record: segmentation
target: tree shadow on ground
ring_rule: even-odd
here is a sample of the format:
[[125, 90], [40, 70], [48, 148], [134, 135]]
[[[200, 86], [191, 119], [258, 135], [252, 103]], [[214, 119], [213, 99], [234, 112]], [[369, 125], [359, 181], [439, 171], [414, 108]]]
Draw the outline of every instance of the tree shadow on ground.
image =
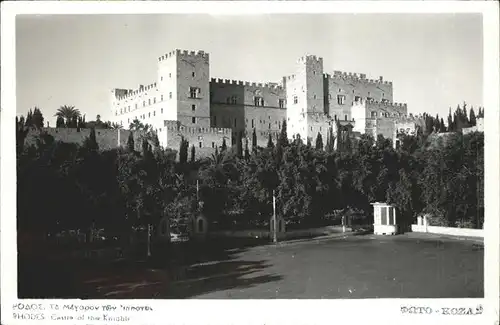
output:
[[236, 288], [243, 289], [259, 284], [277, 281], [281, 280], [283, 277], [279, 275], [275, 275], [263, 274], [255, 276], [255, 274], [266, 269], [269, 265], [264, 261], [231, 261], [217, 262], [210, 264], [195, 265], [188, 268], [184, 271], [180, 278], [170, 284], [161, 296], [163, 298], [170, 298], [177, 299], [188, 298], [216, 291], [232, 289]]
[[146, 258], [144, 254], [118, 259], [105, 258], [97, 259], [70, 259], [50, 260], [43, 254], [34, 257], [18, 256], [18, 298], [67, 298], [90, 299], [146, 299], [168, 297], [185, 298], [211, 291], [239, 287], [247, 287], [253, 284], [279, 280], [280, 276], [261, 276], [253, 278], [245, 278], [250, 274], [268, 267], [262, 262], [241, 262], [231, 261], [239, 254], [254, 246], [264, 245], [268, 241], [250, 240], [221, 240], [213, 239], [202, 242], [189, 242], [169, 245], [167, 249], [155, 249], [152, 258]]

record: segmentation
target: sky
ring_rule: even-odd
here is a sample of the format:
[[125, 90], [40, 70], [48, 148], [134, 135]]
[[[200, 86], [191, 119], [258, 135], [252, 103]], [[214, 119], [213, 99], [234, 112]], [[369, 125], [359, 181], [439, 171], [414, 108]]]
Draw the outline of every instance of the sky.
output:
[[393, 82], [394, 101], [407, 103], [409, 112], [418, 114], [425, 112], [446, 117], [450, 106], [454, 109], [464, 101], [475, 107], [483, 106], [483, 40], [482, 19], [480, 14], [330, 14], [225, 16], [199, 15], [148, 14], [144, 15], [102, 15], [16, 16], [16, 32], [17, 114], [22, 115], [35, 106], [40, 107], [46, 120], [55, 125], [54, 113], [62, 105], [76, 106], [91, 121], [98, 113], [104, 121], [111, 118], [110, 95], [112, 88], [137, 88], [139, 84], [155, 83], [158, 57], [175, 49], [188, 50], [203, 50], [210, 54], [210, 77], [258, 82], [279, 82], [283, 76], [293, 74], [297, 58], [307, 54], [323, 57], [325, 74], [336, 70], [365, 73], [371, 80], [383, 76], [385, 80]]

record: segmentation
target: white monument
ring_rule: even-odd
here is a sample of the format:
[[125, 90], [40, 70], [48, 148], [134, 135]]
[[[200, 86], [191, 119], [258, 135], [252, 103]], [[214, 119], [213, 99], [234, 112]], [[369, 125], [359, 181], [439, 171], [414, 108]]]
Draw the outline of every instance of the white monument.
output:
[[193, 218], [192, 231], [193, 229], [192, 233], [196, 239], [205, 239], [207, 235], [208, 231], [208, 221], [206, 217], [204, 215], [200, 214]]
[[386, 203], [374, 202], [376, 203], [372, 203], [374, 210], [374, 235], [393, 235], [397, 234], [397, 229], [396, 208]]

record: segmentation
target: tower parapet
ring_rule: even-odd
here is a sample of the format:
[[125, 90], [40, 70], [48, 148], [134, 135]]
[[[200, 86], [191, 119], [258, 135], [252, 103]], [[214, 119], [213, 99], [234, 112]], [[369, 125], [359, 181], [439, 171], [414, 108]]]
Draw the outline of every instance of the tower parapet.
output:
[[235, 80], [216, 78], [211, 78], [210, 83], [214, 85], [220, 85], [224, 86], [228, 85], [239, 86], [253, 87], [260, 88], [265, 91], [266, 90], [282, 90], [283, 88], [280, 84], [271, 82], [263, 83], [253, 82], [247, 81]]
[[194, 51], [176, 49], [159, 57], [158, 60], [160, 62], [168, 59], [169, 58], [177, 56], [181, 56], [185, 57], [188, 56], [209, 59], [209, 54], [205, 52], [200, 50], [196, 52]]
[[343, 81], [348, 81], [360, 83], [368, 86], [369, 85], [385, 85], [392, 86], [392, 81], [385, 81], [381, 75], [378, 79], [371, 79], [367, 78], [366, 74], [362, 73], [348, 72], [338, 71], [334, 71], [333, 74], [324, 73], [324, 78], [327, 79]]

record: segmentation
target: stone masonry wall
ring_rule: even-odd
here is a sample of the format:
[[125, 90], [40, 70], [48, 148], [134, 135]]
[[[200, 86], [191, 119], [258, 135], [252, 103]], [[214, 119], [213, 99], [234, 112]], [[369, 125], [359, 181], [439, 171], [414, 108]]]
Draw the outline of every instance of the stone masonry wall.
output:
[[[90, 129], [80, 129], [79, 131], [75, 128], [43, 128], [39, 130], [35, 129], [30, 130], [25, 140], [25, 145], [28, 146], [36, 144], [37, 137], [43, 132], [45, 132], [53, 137], [55, 141], [59, 141], [69, 143], [73, 143], [82, 145], [87, 137], [90, 135]], [[100, 150], [108, 150], [120, 147], [126, 147], [129, 135], [133, 131], [120, 129], [96, 129], [96, 139]], [[141, 132], [135, 131], [133, 133], [136, 149], [136, 150], [140, 150], [141, 146], [140, 141]]]

